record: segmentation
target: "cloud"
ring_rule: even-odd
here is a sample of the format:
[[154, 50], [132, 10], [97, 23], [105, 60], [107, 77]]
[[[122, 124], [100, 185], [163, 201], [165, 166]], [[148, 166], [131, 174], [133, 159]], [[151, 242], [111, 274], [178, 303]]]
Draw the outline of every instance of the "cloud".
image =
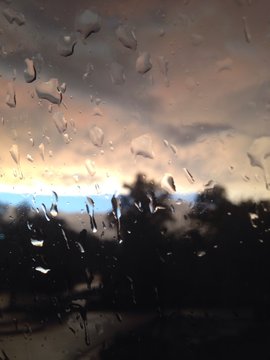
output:
[[[87, 189], [87, 184], [108, 184], [107, 179], [111, 177], [113, 184], [131, 181], [138, 172], [145, 172], [150, 178], [161, 179], [164, 173], [168, 172], [173, 174], [178, 189], [182, 191], [196, 191], [203, 188], [203, 184], [211, 179], [222, 182], [235, 197], [238, 192], [247, 196], [264, 193], [264, 185], [259, 169], [251, 168], [246, 152], [255, 137], [267, 133], [270, 89], [269, 69], [266, 60], [270, 55], [267, 36], [267, 13], [263, 8], [268, 5], [266, 0], [241, 7], [234, 2], [215, 1], [197, 2], [151, 0], [146, 2], [124, 1], [96, 2], [89, 5], [92, 11], [96, 11], [102, 18], [101, 30], [83, 40], [79, 33], [73, 56], [64, 58], [57, 51], [57, 37], [67, 31], [73, 31], [75, 15], [88, 5], [82, 0], [71, 2], [67, 8], [65, 1], [45, 2], [31, 0], [23, 1], [14, 0], [11, 6], [24, 13], [27, 23], [20, 27], [3, 21], [2, 48], [5, 52], [0, 83], [0, 113], [5, 122], [1, 129], [1, 155], [0, 166], [4, 174], [2, 181], [11, 185], [30, 187], [60, 186], [72, 189], [79, 185]], [[36, 63], [40, 68], [37, 76], [44, 82], [54, 77], [67, 84], [67, 90], [63, 97], [63, 105], [54, 106], [50, 113], [47, 100], [40, 101], [35, 94], [35, 83], [26, 84], [23, 77], [24, 58], [36, 56]], [[130, 149], [131, 140], [146, 133], [153, 139], [154, 159], [146, 159], [140, 156], [135, 158]], [[138, 45], [136, 51], [124, 47], [116, 37], [115, 30], [120, 23], [128, 25], [135, 32]], [[9, 109], [5, 103], [7, 82], [12, 80], [14, 67], [17, 73], [15, 82], [17, 105], [15, 109]], [[71, 140], [68, 144], [58, 131], [52, 119], [53, 113], [61, 110], [68, 122], [67, 133]], [[20, 180], [14, 176], [15, 164], [9, 155], [9, 148], [14, 143], [18, 144], [21, 155], [21, 163], [24, 179]], [[123, 85], [113, 85], [110, 75], [110, 64], [115, 61], [123, 66], [126, 79]], [[152, 69], [143, 75], [136, 71], [136, 60], [143, 51], [150, 52]], [[94, 125], [100, 127], [104, 133], [104, 145], [100, 148], [94, 147], [88, 136], [88, 128]], [[95, 161], [97, 169], [96, 177], [89, 179], [84, 163], [87, 158]], [[247, 17], [252, 42], [247, 43], [244, 34], [242, 16]], [[163, 56], [168, 63], [168, 75], [160, 70], [159, 56]], [[227, 58], [232, 59], [229, 69], [218, 70], [218, 63]], [[187, 167], [196, 180], [194, 185], [189, 184], [182, 167]], [[42, 141], [45, 146], [45, 162], [41, 159], [38, 148]], [[168, 147], [164, 146], [164, 139], [178, 148], [176, 154]], [[33, 164], [26, 160], [27, 153], [34, 157]], [[76, 173], [80, 179], [78, 184], [73, 180]], [[100, 108], [100, 115], [96, 114], [96, 107]], [[30, 142], [30, 137], [34, 138], [34, 147]], [[0, 3], [1, 10], [6, 4]], [[244, 181], [245, 176], [251, 180]]]

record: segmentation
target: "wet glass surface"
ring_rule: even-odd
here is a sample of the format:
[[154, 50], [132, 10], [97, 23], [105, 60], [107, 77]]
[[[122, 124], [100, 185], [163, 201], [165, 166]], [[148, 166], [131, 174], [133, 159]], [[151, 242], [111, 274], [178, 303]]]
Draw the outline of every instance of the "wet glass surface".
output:
[[2, 0], [0, 4], [0, 130], [0, 359], [150, 359], [154, 358], [187, 359], [269, 358], [268, 341], [270, 294], [269, 258], [270, 254], [270, 127], [270, 75], [269, 71], [270, 41], [269, 2], [265, 0], [205, 0], [102, 1]]

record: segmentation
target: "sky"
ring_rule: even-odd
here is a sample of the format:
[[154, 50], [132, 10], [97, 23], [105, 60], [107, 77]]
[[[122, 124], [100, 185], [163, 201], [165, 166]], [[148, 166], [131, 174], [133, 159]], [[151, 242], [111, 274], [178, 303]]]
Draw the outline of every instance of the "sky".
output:
[[[53, 190], [60, 196], [79, 196], [121, 193], [123, 184], [132, 182], [139, 171], [158, 183], [169, 173], [175, 181], [177, 193], [192, 193], [203, 190], [206, 183], [211, 180], [224, 186], [232, 200], [269, 198], [264, 172], [270, 171], [270, 72], [269, 68], [270, 50], [270, 4], [268, 0], [253, 1], [249, 0], [191, 0], [145, 1], [123, 0], [76, 1], [28, 0], [1, 0], [0, 5], [0, 140], [0, 193], [51, 195]], [[56, 96], [63, 98], [59, 104], [40, 97], [40, 91], [49, 80]], [[26, 67], [25, 59], [33, 60], [37, 78], [27, 83], [24, 72]], [[88, 37], [84, 27], [89, 25], [89, 16], [94, 30]], [[73, 53], [63, 57], [63, 49], [73, 49]], [[12, 88], [15, 92], [16, 105], [11, 103], [13, 99]], [[127, 40], [121, 40], [120, 32]]]

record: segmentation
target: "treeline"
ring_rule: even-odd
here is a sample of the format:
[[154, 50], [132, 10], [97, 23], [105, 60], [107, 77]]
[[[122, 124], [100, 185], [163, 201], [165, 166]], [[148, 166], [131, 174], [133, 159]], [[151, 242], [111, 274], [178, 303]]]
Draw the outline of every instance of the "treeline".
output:
[[[255, 203], [249, 200], [235, 205], [227, 199], [225, 189], [216, 185], [198, 194], [192, 206], [178, 205], [174, 207], [172, 197], [153, 182], [149, 181], [142, 175], [138, 175], [133, 184], [128, 186], [129, 194], [112, 200], [112, 211], [104, 222], [115, 230], [115, 240], [105, 241], [96, 237], [93, 233], [83, 230], [79, 234], [69, 228], [63, 220], [51, 217], [49, 222], [43, 215], [33, 213], [26, 203], [16, 208], [13, 219], [6, 220], [6, 207], [2, 204], [0, 214], [0, 227], [5, 239], [0, 240], [0, 290], [17, 294], [24, 292], [72, 297], [76, 284], [86, 284], [87, 289], [84, 294], [90, 308], [93, 303], [92, 293], [97, 294], [95, 306], [122, 308], [153, 307], [161, 309], [166, 306], [249, 306], [266, 311], [270, 300], [270, 202], [262, 201]], [[176, 210], [177, 206], [184, 206], [189, 209], [185, 216], [180, 218]], [[100, 287], [94, 290], [92, 285], [97, 274], [101, 277]], [[174, 232], [167, 226], [175, 222]]]

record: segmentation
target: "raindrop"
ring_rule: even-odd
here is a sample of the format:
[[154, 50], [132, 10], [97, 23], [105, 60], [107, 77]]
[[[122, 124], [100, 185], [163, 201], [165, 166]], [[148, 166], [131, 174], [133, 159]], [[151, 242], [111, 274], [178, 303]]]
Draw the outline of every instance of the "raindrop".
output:
[[207, 253], [203, 250], [200, 250], [196, 252], [197, 257], [204, 257], [206, 254]]
[[63, 83], [59, 86], [59, 89], [63, 95], [66, 91], [67, 87], [65, 82]]
[[111, 199], [112, 208], [114, 217], [116, 220], [119, 220], [121, 216], [121, 202], [119, 197], [115, 197], [115, 195], [113, 195], [113, 197]]
[[6, 102], [6, 103], [9, 107], [14, 108], [16, 107], [16, 95], [13, 82], [9, 82], [7, 85]]
[[166, 32], [165, 32], [164, 28], [160, 28], [162, 29], [159, 29], [159, 36], [162, 37], [164, 36]]
[[104, 139], [104, 133], [102, 129], [96, 126], [93, 126], [93, 127], [89, 129], [89, 136], [92, 143], [96, 146], [102, 146]]
[[174, 154], [177, 154], [177, 149], [175, 145], [171, 144], [169, 144], [170, 148]]
[[136, 50], [137, 46], [137, 41], [134, 32], [130, 30], [127, 26], [120, 25], [116, 30], [116, 35], [119, 41], [127, 48], [134, 50]]
[[158, 64], [160, 72], [163, 75], [165, 80], [165, 84], [168, 86], [169, 85], [168, 72], [168, 67], [169, 65], [168, 60], [166, 60], [164, 56], [158, 56]]
[[42, 143], [38, 146], [39, 150], [39, 153], [43, 161], [45, 160], [45, 147], [43, 143]]
[[56, 192], [54, 191], [53, 190], [53, 195], [54, 199], [51, 206], [50, 211], [50, 213], [52, 217], [56, 217], [58, 214], [58, 209], [57, 205], [58, 201], [58, 196]]
[[2, 12], [4, 16], [9, 23], [15, 23], [20, 26], [24, 24], [25, 24], [25, 18], [23, 14], [11, 8], [7, 8], [2, 11]]
[[116, 62], [113, 62], [110, 67], [110, 73], [111, 79], [113, 84], [117, 85], [121, 85], [124, 84], [125, 80], [125, 78], [124, 69], [122, 65]]
[[143, 212], [143, 210], [142, 205], [140, 201], [136, 202], [134, 202], [134, 206], [141, 212]]
[[46, 204], [42, 203], [41, 207], [44, 214], [45, 218], [49, 223], [50, 219], [47, 214], [47, 210], [45, 205]]
[[149, 71], [152, 67], [151, 58], [149, 53], [147, 52], [142, 52], [144, 53], [140, 54], [136, 61], [136, 71], [141, 74], [143, 74]]
[[26, 82], [29, 83], [33, 82], [36, 78], [36, 71], [34, 65], [33, 60], [27, 58], [25, 59], [26, 69], [24, 71], [24, 77]]
[[113, 195], [112, 199], [111, 197], [112, 211], [113, 215], [116, 220], [117, 226], [117, 233], [118, 241], [121, 242], [121, 225], [120, 221], [121, 215], [121, 201], [119, 197], [115, 197], [115, 195]]
[[204, 187], [207, 188], [213, 188], [215, 184], [216, 183], [212, 180], [209, 180], [205, 185], [204, 183]]
[[58, 111], [53, 114], [53, 118], [55, 125], [57, 129], [60, 134], [65, 132], [67, 129], [68, 122], [67, 121], [65, 118], [64, 114], [60, 111]]
[[145, 134], [136, 138], [131, 141], [131, 152], [136, 156], [140, 155], [146, 158], [154, 159], [154, 154], [152, 148], [152, 139], [150, 135], [146, 134]]
[[17, 165], [19, 165], [20, 160], [20, 156], [18, 146], [17, 144], [13, 144], [10, 149], [9, 151], [13, 160], [14, 160]]
[[31, 237], [31, 244], [36, 247], [43, 247], [44, 241], [45, 240], [32, 239]]
[[69, 56], [73, 54], [75, 45], [76, 45], [77, 39], [75, 34], [73, 33], [67, 33], [62, 35], [58, 38], [57, 47], [57, 51], [59, 54], [60, 55], [65, 57]]
[[151, 194], [147, 194], [147, 198], [149, 199], [149, 209], [151, 214], [153, 214], [157, 212], [159, 210], [163, 210], [166, 208], [162, 206], [156, 206], [155, 203], [153, 196]]
[[98, 32], [100, 30], [101, 26], [101, 20], [98, 14], [95, 13], [88, 9], [86, 9], [77, 16], [75, 23], [75, 30], [79, 32], [83, 35], [84, 38], [86, 38], [92, 33]]
[[257, 228], [258, 226], [258, 222], [259, 216], [255, 213], [249, 213], [250, 220], [252, 227]]
[[103, 116], [103, 113], [99, 106], [95, 106], [93, 110], [93, 116]]
[[176, 190], [176, 189], [173, 177], [171, 174], [167, 173], [165, 173], [161, 181], [161, 187], [165, 190], [170, 193], [174, 193]]
[[27, 157], [26, 157], [29, 162], [33, 162], [34, 161], [33, 157], [29, 154], [27, 154]]
[[[94, 69], [94, 65], [90, 63], [88, 63], [86, 68], [86, 72], [84, 73], [82, 78], [84, 79], [82, 80], [85, 80], [93, 73]], [[93, 96], [90, 97], [92, 103], [92, 99], [91, 97]]]
[[59, 227], [60, 226], [63, 237], [66, 243], [67, 249], [70, 249], [69, 244], [69, 242], [65, 232], [61, 225], [59, 223]]
[[36, 269], [35, 270], [44, 274], [46, 274], [50, 271], [52, 270], [50, 269], [39, 266], [38, 266], [34, 268]]
[[60, 104], [62, 100], [62, 95], [58, 88], [59, 84], [58, 79], [53, 78], [46, 82], [41, 82], [37, 84], [35, 89], [37, 94], [40, 99], [45, 99], [55, 104]]
[[219, 72], [225, 71], [226, 70], [230, 70], [232, 69], [233, 61], [230, 57], [227, 57], [223, 59], [216, 62], [217, 70]]
[[188, 180], [192, 185], [195, 181], [194, 177], [192, 175], [188, 169], [187, 168], [183, 168], [183, 169]]
[[268, 168], [266, 163], [266, 159], [270, 156], [270, 137], [266, 136], [265, 137], [261, 137], [254, 140], [247, 153], [248, 156], [250, 161], [251, 166], [258, 167], [262, 169], [263, 170], [266, 187], [267, 190], [270, 190], [270, 176]]
[[[89, 216], [90, 222], [90, 226], [93, 233], [96, 233], [97, 231], [97, 227], [94, 214], [94, 208], [95, 204], [92, 198], [88, 197], [87, 196], [87, 200], [89, 204], [86, 204], [86, 209]], [[91, 212], [89, 208], [89, 207], [90, 204], [91, 210]]]
[[63, 137], [66, 144], [69, 144], [72, 139], [71, 139], [67, 133], [63, 134]]
[[78, 242], [75, 243], [77, 247], [78, 247], [80, 252], [83, 253], [85, 253], [85, 251], [82, 245]]
[[89, 175], [94, 176], [96, 172], [95, 165], [95, 163], [89, 159], [88, 158], [85, 162], [85, 165], [87, 170], [89, 174]]
[[250, 43], [251, 41], [251, 35], [247, 21], [246, 17], [243, 17], [242, 20], [243, 20], [244, 32], [245, 39], [247, 43]]
[[163, 142], [166, 147], [170, 146], [169, 145], [169, 142], [165, 139], [164, 138]]
[[116, 315], [116, 317], [119, 322], [122, 322], [123, 320], [122, 315], [118, 312], [114, 314]]

